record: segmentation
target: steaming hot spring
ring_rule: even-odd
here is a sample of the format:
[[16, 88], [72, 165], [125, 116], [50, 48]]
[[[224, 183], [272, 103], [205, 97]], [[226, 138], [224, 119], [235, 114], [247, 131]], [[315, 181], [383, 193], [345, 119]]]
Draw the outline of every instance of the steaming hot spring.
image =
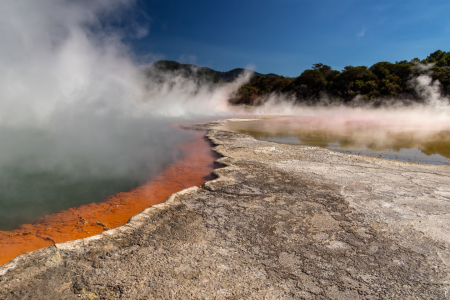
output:
[[[125, 143], [121, 137], [104, 136], [103, 140], [109, 138], [111, 151], [102, 147], [98, 152], [84, 153], [77, 151], [71, 155], [59, 153], [54, 147], [59, 145], [49, 137], [47, 143], [42, 142], [42, 152], [23, 151], [17, 161], [4, 167], [0, 189], [1, 206], [0, 213], [0, 264], [5, 263], [19, 254], [45, 247], [55, 243], [88, 237], [125, 224], [129, 218], [139, 213], [149, 206], [163, 202], [173, 193], [192, 186], [198, 186], [209, 179], [215, 157], [207, 141], [203, 139], [204, 132], [183, 131], [160, 123], [159, 129], [154, 129], [152, 137], [156, 133], [173, 137], [160, 140], [145, 139], [145, 134], [127, 138]], [[43, 162], [61, 154], [65, 161], [56, 162], [50, 167]], [[18, 143], [23, 136], [16, 132], [10, 140]], [[77, 146], [73, 143], [63, 139], [70, 144], [71, 149]], [[121, 148], [118, 144], [127, 145]], [[124, 165], [120, 162], [125, 159]]]
[[436, 112], [434, 108], [382, 109], [375, 110], [342, 108], [330, 109], [305, 109], [297, 116], [267, 117], [263, 119], [243, 122], [228, 122], [221, 128], [251, 135], [256, 139], [289, 144], [298, 144], [322, 147], [332, 150], [352, 154], [357, 154], [380, 157], [387, 159], [439, 165], [450, 163], [450, 124], [448, 120], [446, 111]]
[[[84, 114], [85, 122], [81, 123], [73, 118], [58, 121], [59, 127], [50, 127], [48, 123], [41, 127], [3, 128], [0, 133], [3, 141], [8, 141], [3, 156], [1, 190], [2, 205], [0, 222], [1, 263], [6, 262], [19, 254], [60, 242], [90, 236], [126, 223], [129, 218], [147, 207], [164, 201], [173, 193], [188, 187], [203, 184], [213, 167], [214, 156], [208, 143], [202, 138], [204, 133], [182, 130], [176, 125], [171, 125], [177, 118], [124, 118], [120, 120], [113, 114], [100, 118]], [[289, 109], [294, 115], [252, 117], [236, 122], [224, 122], [222, 129], [246, 133], [258, 139], [275, 142], [323, 147], [340, 152], [381, 157], [387, 159], [432, 164], [448, 164], [450, 160], [449, 124], [446, 111], [436, 112], [435, 108], [416, 107], [397, 109], [315, 108], [298, 107]]]
[[[14, 17], [2, 19], [2, 34], [0, 87], [0, 265], [20, 254], [60, 242], [90, 236], [121, 225], [148, 206], [166, 200], [169, 195], [190, 186], [203, 184], [212, 169], [214, 157], [202, 134], [182, 130], [169, 124], [198, 120], [202, 118], [213, 119], [249, 114], [248, 109], [230, 106], [228, 101], [233, 93], [249, 80], [251, 74], [244, 74], [232, 82], [217, 85], [199, 84], [182, 76], [159, 74], [152, 80], [143, 72], [150, 64], [137, 62], [121, 38], [120, 33], [102, 26], [96, 17], [123, 10], [119, 0], [111, 9], [111, 1], [77, 2], [48, 2], [46, 6], [30, 0], [27, 5], [17, 2], [1, 5], [6, 15]], [[449, 164], [450, 152], [448, 106], [439, 106], [436, 100], [428, 106], [384, 109], [362, 109], [335, 107], [315, 108], [290, 105], [289, 101], [267, 102], [249, 112], [256, 115], [290, 115], [276, 118], [270, 117], [242, 122], [227, 122], [223, 128], [247, 133], [259, 139], [324, 147], [338, 151], [422, 163]], [[434, 89], [428, 95], [430, 99], [441, 100]], [[429, 82], [424, 82], [425, 88], [432, 88]], [[20, 27], [16, 20], [20, 15]]]

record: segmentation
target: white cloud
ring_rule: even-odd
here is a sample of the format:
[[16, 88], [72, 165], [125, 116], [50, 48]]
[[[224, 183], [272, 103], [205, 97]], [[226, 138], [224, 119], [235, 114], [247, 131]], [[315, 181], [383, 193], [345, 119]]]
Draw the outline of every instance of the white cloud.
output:
[[365, 34], [367, 30], [368, 29], [364, 28], [363, 29], [359, 31], [356, 35], [358, 37], [363, 37]]

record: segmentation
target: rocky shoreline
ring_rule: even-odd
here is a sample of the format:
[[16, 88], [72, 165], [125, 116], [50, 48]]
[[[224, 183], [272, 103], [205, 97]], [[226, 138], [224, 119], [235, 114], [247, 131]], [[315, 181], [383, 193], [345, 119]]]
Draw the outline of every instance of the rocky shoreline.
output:
[[223, 156], [217, 161], [227, 167], [214, 170], [217, 179], [172, 195], [166, 202], [149, 208], [133, 218], [125, 225], [90, 238], [58, 244], [20, 256], [0, 268], [0, 299], [446, 299], [450, 298], [450, 167], [418, 164], [345, 154], [315, 147], [278, 144], [256, 140], [246, 135], [216, 129], [223, 121], [191, 126], [208, 130], [207, 137], [215, 146], [214, 150]]

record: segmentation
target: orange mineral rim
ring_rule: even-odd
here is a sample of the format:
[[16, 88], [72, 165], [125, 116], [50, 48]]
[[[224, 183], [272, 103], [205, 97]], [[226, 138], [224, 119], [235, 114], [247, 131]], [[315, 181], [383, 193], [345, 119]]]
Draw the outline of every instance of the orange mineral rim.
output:
[[182, 158], [171, 164], [150, 181], [143, 185], [126, 192], [122, 192], [108, 197], [102, 202], [88, 204], [66, 210], [41, 218], [33, 224], [24, 224], [11, 231], [0, 231], [0, 265], [4, 264], [21, 254], [49, 246], [58, 243], [84, 238], [98, 234], [106, 230], [115, 228], [125, 224], [132, 217], [150, 206], [164, 202], [171, 194], [192, 186], [201, 186], [206, 180], [213, 179], [209, 175], [214, 168], [214, 160], [218, 157], [211, 149], [209, 142], [203, 138], [204, 132], [197, 132], [189, 141], [178, 146], [184, 154]]

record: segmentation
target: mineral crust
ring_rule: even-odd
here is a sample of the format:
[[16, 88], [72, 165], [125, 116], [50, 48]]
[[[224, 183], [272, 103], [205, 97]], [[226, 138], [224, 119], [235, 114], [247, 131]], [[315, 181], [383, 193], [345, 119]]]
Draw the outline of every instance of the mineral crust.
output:
[[278, 144], [256, 140], [247, 135], [215, 129], [222, 121], [193, 126], [208, 130], [207, 137], [215, 146], [214, 150], [223, 156], [217, 161], [226, 167], [213, 171], [218, 178], [172, 195], [166, 202], [149, 208], [131, 219], [128, 224], [90, 238], [58, 244], [20, 256], [0, 268], [0, 299], [443, 299], [450, 298], [449, 270], [450, 258], [450, 167], [418, 164], [345, 154], [315, 147]]

